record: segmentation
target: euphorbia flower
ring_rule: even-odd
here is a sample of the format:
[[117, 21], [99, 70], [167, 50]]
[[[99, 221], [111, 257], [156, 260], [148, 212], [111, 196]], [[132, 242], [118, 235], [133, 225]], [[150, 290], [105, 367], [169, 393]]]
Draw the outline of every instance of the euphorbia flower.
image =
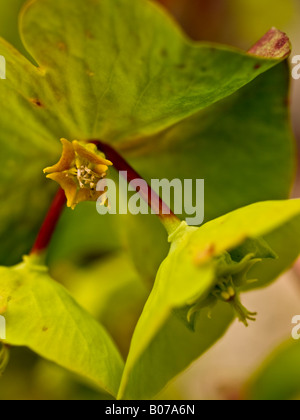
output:
[[48, 173], [47, 178], [51, 179], [59, 183], [65, 192], [67, 199], [67, 206], [74, 209], [78, 203], [85, 201], [96, 201], [101, 196], [102, 192], [96, 191], [97, 182], [106, 176], [108, 168], [113, 163], [108, 160], [98, 151], [96, 146], [92, 144], [84, 144], [74, 140], [72, 143], [65, 139], [61, 139], [63, 146], [63, 151], [61, 159], [56, 165], [44, 169], [44, 173]]
[[[186, 295], [183, 299], [183, 290], [180, 296], [180, 302], [174, 300], [171, 304], [181, 318], [194, 330], [197, 319], [196, 314], [205, 308], [209, 308], [209, 318], [215, 305], [220, 301], [230, 304], [238, 319], [248, 327], [248, 321], [255, 321], [257, 313], [248, 311], [242, 304], [240, 298], [241, 291], [248, 285], [257, 281], [247, 276], [253, 266], [265, 259], [276, 259], [277, 255], [263, 239], [257, 236], [251, 238], [246, 235], [240, 239], [241, 243], [239, 246], [233, 245], [226, 246], [221, 250], [217, 250], [215, 244], [202, 247], [202, 231], [206, 229], [206, 226], [198, 228], [190, 227], [183, 222], [169, 238], [171, 245], [170, 253], [162, 264], [164, 274], [160, 279], [160, 283], [167, 281], [170, 276], [174, 282], [179, 272], [179, 279], [188, 275], [192, 280], [189, 288], [189, 279], [184, 281]], [[211, 225], [220, 223], [220, 219], [216, 219]], [[174, 272], [174, 266], [176, 266], [176, 276]]]
[[[277, 259], [276, 255], [267, 244], [261, 239], [247, 240], [244, 245], [244, 250], [237, 251], [236, 249], [232, 252], [225, 252], [219, 256], [211, 258], [215, 269], [215, 280], [212, 285], [210, 292], [191, 304], [187, 314], [187, 320], [194, 329], [195, 315], [205, 307], [213, 308], [217, 304], [218, 299], [231, 305], [238, 319], [248, 327], [248, 321], [255, 321], [257, 313], [248, 311], [242, 304], [240, 298], [240, 289], [244, 286], [256, 282], [257, 280], [247, 278], [247, 274], [255, 264], [260, 262], [264, 259]], [[250, 252], [245, 249], [250, 249], [255, 247], [255, 252]]]

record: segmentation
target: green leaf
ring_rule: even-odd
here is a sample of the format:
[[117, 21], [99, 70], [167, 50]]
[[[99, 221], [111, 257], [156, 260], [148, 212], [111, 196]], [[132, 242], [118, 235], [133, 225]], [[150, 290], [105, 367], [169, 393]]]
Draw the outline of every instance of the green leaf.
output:
[[[5, 56], [7, 63], [7, 79], [0, 84], [0, 98], [2, 105], [0, 118], [1, 130], [0, 195], [7, 197], [0, 211], [0, 218], [6, 221], [6, 225], [0, 229], [1, 247], [1, 257], [5, 263], [15, 262], [23, 252], [28, 252], [41, 217], [49, 201], [51, 185], [45, 181], [41, 172], [44, 167], [56, 161], [60, 151], [59, 138], [84, 140], [95, 138], [103, 139], [121, 149], [130, 147], [134, 151], [144, 142], [141, 138], [161, 131], [230, 95], [282, 60], [290, 52], [287, 38], [277, 31], [271, 40], [274, 45], [270, 48], [272, 59], [260, 58], [235, 49], [207, 44], [196, 44], [188, 41], [176, 26], [161, 9], [148, 1], [132, 0], [106, 0], [61, 2], [43, 1], [30, 1], [23, 12], [20, 25], [22, 38], [26, 47], [39, 67], [34, 66], [3, 40], [0, 41], [0, 54]], [[286, 160], [286, 148], [289, 144], [286, 125], [280, 132], [284, 140], [277, 149], [285, 164], [279, 175], [284, 172], [282, 183], [286, 191], [286, 167], [290, 160]], [[274, 50], [278, 36], [283, 38], [283, 48]], [[199, 163], [192, 160], [189, 166], [199, 168]], [[24, 221], [19, 229], [12, 229], [20, 220]], [[43, 192], [43, 198], [37, 192]], [[262, 199], [272, 198], [266, 195]]]
[[290, 340], [279, 347], [263, 364], [251, 379], [245, 391], [245, 397], [250, 400], [264, 400], [273, 401], [299, 399], [300, 393], [300, 383], [299, 379], [300, 375], [300, 342], [298, 341]]
[[[83, 138], [102, 138], [114, 143], [119, 139], [148, 135], [167, 127], [231, 94], [285, 58], [290, 51], [288, 38], [278, 31], [274, 31], [268, 43], [268, 60], [226, 47], [220, 47], [206, 44], [198, 45], [187, 41], [180, 31], [162, 10], [149, 1], [131, 0], [97, 0], [87, 5], [84, 0], [75, 0], [71, 3], [54, 3], [49, 0], [31, 2], [23, 12], [21, 25], [24, 43], [28, 50], [46, 73], [44, 77], [49, 84], [58, 88], [55, 96], [65, 94], [72, 105], [55, 101], [58, 106], [56, 113], [61, 109], [63, 113], [60, 118], [68, 116], [68, 123], [75, 123], [72, 117], [76, 116]], [[53, 105], [53, 95], [46, 99]], [[42, 14], [47, 14], [48, 20], [41, 19]]]
[[12, 268], [0, 268], [0, 274], [1, 278], [0, 295], [6, 306], [5, 316], [7, 327], [6, 343], [15, 346], [26, 346], [41, 356], [91, 381], [112, 395], [116, 397], [123, 368], [123, 362], [115, 345], [104, 328], [81, 307], [75, 301], [63, 287], [51, 279], [46, 268], [35, 264], [34, 260], [26, 258], [24, 263]]
[[80, 305], [86, 310], [105, 327], [117, 345], [125, 359], [128, 353], [133, 332], [148, 296], [149, 292], [142, 282], [128, 257], [124, 252], [119, 254], [114, 254], [81, 268], [70, 266], [69, 261], [67, 269], [65, 264], [54, 266], [55, 277], [61, 280]]
[[[236, 210], [210, 222], [209, 222], [192, 232], [188, 241], [188, 249], [185, 247], [185, 253], [189, 250], [194, 254], [204, 252], [210, 244], [214, 245], [213, 251], [210, 256], [217, 255], [229, 249], [232, 249], [242, 244], [248, 238], [254, 238], [264, 236], [270, 233], [288, 222], [299, 215], [300, 207], [300, 198], [294, 200], [261, 202]], [[178, 249], [184, 248], [184, 243], [185, 237], [181, 238], [179, 230], [178, 237], [173, 237], [176, 241], [174, 246]]]
[[132, 371], [125, 373], [124, 380], [121, 386], [119, 394], [119, 399], [135, 399], [140, 400], [147, 399], [151, 399], [155, 396], [167, 385], [169, 381], [189, 367], [192, 362], [197, 359], [211, 347], [224, 335], [234, 318], [233, 312], [230, 306], [223, 303], [219, 302], [210, 314], [211, 318], [208, 318], [209, 312], [206, 308], [201, 312], [194, 332], [187, 328], [175, 314], [171, 314], [165, 323], [159, 330], [155, 338], [137, 362]]
[[[135, 331], [125, 368], [119, 397], [134, 398], [136, 390], [134, 384], [141, 382], [143, 377], [153, 378], [151, 364], [146, 364], [150, 357], [147, 354], [156, 343], [157, 337], [168, 322], [174, 310], [201, 303], [199, 310], [217, 301], [214, 294], [221, 278], [243, 274], [242, 280], [248, 269], [241, 258], [241, 253], [246, 252], [250, 269], [252, 264], [250, 258], [274, 258], [274, 253], [260, 239], [259, 243], [248, 240], [267, 236], [272, 232], [280, 231], [281, 243], [285, 243], [291, 234], [291, 222], [295, 221], [297, 228], [294, 232], [294, 237], [299, 238], [300, 222], [300, 200], [258, 203], [235, 211], [210, 222], [197, 229], [188, 227], [183, 223], [177, 231], [170, 237], [171, 249], [169, 254], [160, 267], [154, 286]], [[285, 265], [287, 261], [284, 254], [283, 260], [272, 273], [276, 278], [283, 270], [289, 267]], [[214, 343], [206, 338], [206, 333], [204, 329], [201, 338], [206, 344], [206, 349], [201, 348], [200, 354]], [[156, 381], [161, 385], [165, 385], [170, 379], [163, 371], [161, 378]], [[174, 342], [165, 343], [165, 352], [170, 352], [169, 344], [173, 346], [178, 342], [178, 337], [174, 333]], [[229, 326], [230, 318], [224, 327], [222, 317], [213, 322], [220, 323], [222, 333]], [[292, 252], [293, 256], [300, 253], [300, 241], [298, 240], [296, 249]], [[239, 311], [245, 309], [235, 303], [234, 308]], [[174, 366], [181, 357], [179, 352], [174, 362]], [[252, 288], [261, 286], [259, 282], [252, 284]], [[144, 387], [140, 392], [148, 394]], [[278, 254], [279, 262], [282, 256]], [[234, 303], [229, 298], [228, 303]], [[154, 388], [157, 393], [160, 388]], [[235, 263], [234, 259], [241, 259]], [[237, 282], [236, 286], [238, 291], [239, 287]], [[175, 373], [176, 367], [171, 372]]]

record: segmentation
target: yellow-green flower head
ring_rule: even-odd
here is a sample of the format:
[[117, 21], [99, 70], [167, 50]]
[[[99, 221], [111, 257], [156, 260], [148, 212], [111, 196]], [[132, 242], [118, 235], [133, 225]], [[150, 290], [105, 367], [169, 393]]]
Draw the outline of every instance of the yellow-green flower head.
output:
[[105, 177], [108, 169], [112, 164], [109, 160], [105, 159], [104, 155], [98, 151], [96, 146], [93, 144], [82, 143], [77, 141], [70, 142], [65, 139], [61, 139], [63, 147], [62, 157], [56, 165], [44, 169], [44, 173], [48, 173], [47, 178], [54, 180], [62, 187], [65, 192], [67, 199], [67, 205], [73, 209], [81, 202], [88, 201], [97, 201], [103, 192], [96, 191], [97, 184], [101, 179]]

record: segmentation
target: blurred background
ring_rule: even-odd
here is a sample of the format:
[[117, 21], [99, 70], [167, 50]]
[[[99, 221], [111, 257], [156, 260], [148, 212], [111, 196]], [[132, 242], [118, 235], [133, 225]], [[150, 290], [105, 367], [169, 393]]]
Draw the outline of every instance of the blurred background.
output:
[[[300, 261], [294, 268], [266, 290], [256, 291], [245, 296], [245, 306], [258, 311], [260, 317], [247, 329], [237, 321], [223, 339], [212, 349], [169, 386], [159, 397], [163, 399], [239, 399], [249, 395], [247, 384], [251, 376], [275, 348], [290, 337], [292, 328], [291, 320], [295, 315], [300, 314]], [[298, 0], [167, 0], [156, 0], [170, 12], [190, 37], [200, 41], [209, 41], [236, 46], [247, 50], [266, 32], [274, 25], [289, 35], [293, 46], [292, 57], [300, 54], [300, 4]], [[120, 283], [118, 272], [112, 272], [109, 286], [105, 280], [105, 268], [96, 261], [91, 262], [89, 270], [84, 269], [85, 285], [80, 281], [81, 274], [79, 270], [73, 271], [72, 263], [66, 263], [66, 259], [61, 258], [60, 263], [52, 268], [58, 281], [63, 273], [69, 272], [68, 278], [63, 281], [80, 302], [85, 307], [109, 329], [124, 354], [128, 351], [130, 337], [137, 319], [141, 311], [147, 294], [146, 290], [136, 277], [131, 267], [126, 267], [126, 278]], [[106, 398], [68, 373], [32, 354], [29, 350], [13, 349], [11, 353], [11, 361], [4, 376], [0, 380], [0, 400], [13, 399], [93, 399]], [[0, 0], [0, 34], [26, 55], [18, 33], [17, 17], [24, 0]], [[291, 80], [291, 111], [293, 128], [298, 146], [300, 146], [300, 81]], [[87, 294], [88, 286], [93, 287], [94, 278], [104, 278], [101, 288], [101, 301], [107, 303], [99, 306], [98, 296]], [[57, 253], [64, 257], [69, 253], [74, 253], [65, 237], [61, 237]], [[109, 260], [110, 267], [127, 263], [120, 254]], [[300, 197], [300, 173], [298, 169], [293, 195]], [[117, 319], [127, 313], [126, 330], [121, 326]], [[110, 312], [110, 304], [113, 300], [119, 311]], [[128, 294], [127, 300], [124, 294], [125, 289]], [[115, 241], [111, 236], [112, 248]], [[298, 147], [298, 161], [300, 156]]]

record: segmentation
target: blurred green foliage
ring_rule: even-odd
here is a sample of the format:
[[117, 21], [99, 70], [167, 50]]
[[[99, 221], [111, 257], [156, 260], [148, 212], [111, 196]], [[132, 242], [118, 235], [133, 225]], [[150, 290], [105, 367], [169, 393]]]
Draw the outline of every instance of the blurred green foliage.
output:
[[288, 30], [292, 24], [297, 24], [297, 14], [299, 11], [299, 5], [297, 0], [266, 0], [262, 1], [258, 0], [245, 1], [241, 0], [161, 0], [156, 0], [167, 8], [179, 22], [187, 33], [192, 39], [219, 42], [243, 48], [247, 48], [251, 45], [272, 27], [276, 27], [282, 30]]
[[296, 341], [291, 339], [283, 344], [267, 358], [258, 371], [254, 374], [245, 390], [245, 397], [250, 400], [265, 400], [269, 401], [280, 400], [300, 400], [300, 341]]

